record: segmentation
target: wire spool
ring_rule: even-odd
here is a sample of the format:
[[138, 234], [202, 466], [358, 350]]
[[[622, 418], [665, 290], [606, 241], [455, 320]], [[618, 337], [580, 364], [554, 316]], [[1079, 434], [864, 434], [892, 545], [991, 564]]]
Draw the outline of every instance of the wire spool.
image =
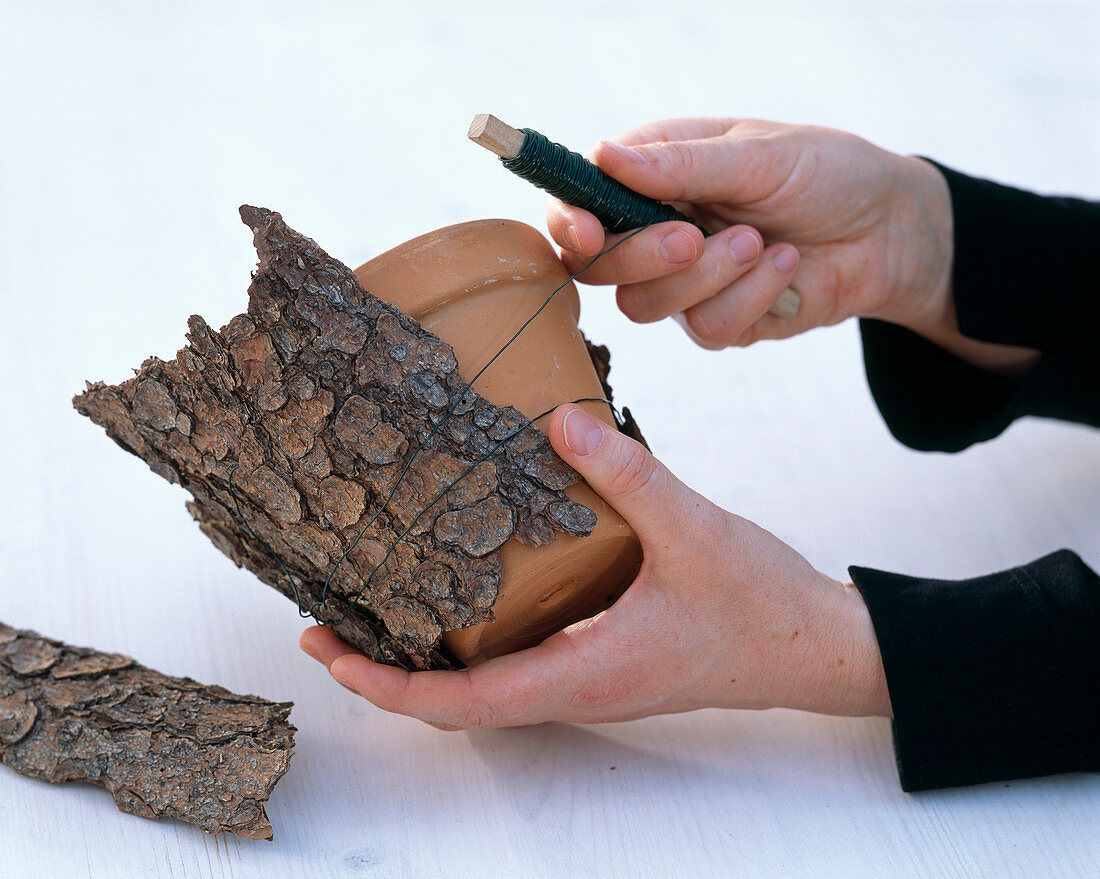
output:
[[[581, 207], [597, 216], [609, 231], [619, 233], [661, 222], [677, 220], [698, 224], [674, 207], [637, 193], [603, 172], [581, 155], [529, 128], [520, 129], [525, 135], [521, 150], [513, 159], [501, 158], [504, 167], [567, 204]], [[705, 236], [711, 234], [700, 227]]]
[[[529, 128], [515, 129], [488, 113], [475, 116], [468, 133], [469, 138], [499, 156], [503, 165], [514, 173], [563, 202], [589, 211], [611, 232], [620, 233], [667, 221], [681, 221], [693, 224], [707, 236], [711, 234], [696, 221], [672, 206], [638, 193], [608, 175], [589, 160]], [[772, 314], [785, 318], [794, 318], [801, 304], [801, 295], [788, 286], [768, 309]]]

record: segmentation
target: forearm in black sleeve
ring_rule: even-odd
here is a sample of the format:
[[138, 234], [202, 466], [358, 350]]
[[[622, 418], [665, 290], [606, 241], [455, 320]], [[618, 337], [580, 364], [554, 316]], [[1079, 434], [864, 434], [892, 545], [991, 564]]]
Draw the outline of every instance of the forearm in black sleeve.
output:
[[892, 433], [903, 443], [921, 450], [956, 451], [998, 435], [1019, 416], [1036, 415], [1100, 426], [1100, 269], [1095, 258], [1100, 249], [1100, 204], [1069, 198], [1046, 197], [961, 174], [938, 165], [949, 186], [955, 232], [953, 294], [960, 332], [975, 340], [1039, 349], [1041, 358], [1025, 377], [1008, 377], [978, 368], [904, 328], [876, 320], [860, 321], [866, 372], [876, 403]]
[[902, 788], [914, 791], [1065, 772], [1100, 770], [1100, 578], [1073, 553], [1065, 550], [1002, 573], [961, 581], [922, 579], [855, 567], [849, 572], [867, 604], [876, 631], [892, 703], [895, 746]]
[[[1062, 551], [1022, 567], [966, 581], [938, 581], [852, 567], [851, 576], [867, 602], [881, 651], [894, 713], [895, 746], [903, 788], [911, 791], [1070, 771], [1100, 769], [1100, 579], [1073, 553]], [[1046, 198], [941, 168], [950, 189], [955, 232], [954, 301], [961, 333], [976, 340], [1039, 349], [1040, 361], [1022, 378], [980, 369], [902, 327], [873, 320], [861, 321], [866, 371], [878, 408], [895, 437], [921, 450], [956, 451], [997, 435], [1021, 415], [1039, 415], [1100, 426], [1100, 284], [1094, 263], [1100, 237], [1100, 205], [1074, 199]]]

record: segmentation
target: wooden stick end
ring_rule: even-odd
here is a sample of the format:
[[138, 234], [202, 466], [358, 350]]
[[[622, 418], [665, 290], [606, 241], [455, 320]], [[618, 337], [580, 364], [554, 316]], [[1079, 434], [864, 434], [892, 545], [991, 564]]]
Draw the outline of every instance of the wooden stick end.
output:
[[792, 318], [796, 316], [801, 304], [801, 297], [793, 288], [788, 287], [781, 294], [768, 311], [778, 316], [785, 318]]
[[473, 141], [495, 153], [502, 158], [507, 159], [515, 158], [522, 148], [526, 134], [513, 128], [490, 114], [478, 114], [473, 119], [468, 132], [468, 137]]

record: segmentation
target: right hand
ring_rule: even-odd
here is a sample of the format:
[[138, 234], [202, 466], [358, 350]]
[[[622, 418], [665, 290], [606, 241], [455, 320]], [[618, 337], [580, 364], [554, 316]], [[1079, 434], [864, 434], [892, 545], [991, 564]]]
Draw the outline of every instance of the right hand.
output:
[[558, 632], [536, 646], [457, 671], [408, 671], [375, 662], [340, 640], [330, 627], [312, 627], [301, 636], [302, 649], [327, 666], [334, 679], [383, 709], [416, 717], [444, 729], [515, 726], [552, 721], [607, 722], [708, 707], [755, 708], [784, 707], [846, 715], [890, 715], [892, 711], [878, 644], [867, 607], [853, 586], [830, 579], [778, 538], [746, 520], [717, 507], [676, 479], [645, 447], [570, 404], [555, 410], [546, 431], [557, 453], [632, 525], [642, 543], [644, 561], [634, 582], [610, 609]]
[[[645, 229], [596, 262], [578, 280], [592, 284], [615, 284], [619, 308], [635, 322], [650, 322], [674, 315], [697, 344], [710, 349], [787, 337], [854, 316], [878, 317], [923, 332], [955, 320], [950, 293], [952, 253], [951, 205], [946, 183], [936, 168], [923, 160], [891, 154], [853, 135], [829, 129], [738, 119], [682, 119], [648, 124], [625, 134], [617, 143], [599, 142], [591, 157], [605, 172], [638, 192], [674, 204], [715, 234], [707, 239], [688, 222], [664, 223]], [[553, 200], [547, 213], [550, 232], [563, 249], [563, 261], [573, 273], [622, 236], [607, 234], [593, 214]], [[800, 293], [803, 301], [795, 318], [780, 318], [767, 310], [789, 284]]]

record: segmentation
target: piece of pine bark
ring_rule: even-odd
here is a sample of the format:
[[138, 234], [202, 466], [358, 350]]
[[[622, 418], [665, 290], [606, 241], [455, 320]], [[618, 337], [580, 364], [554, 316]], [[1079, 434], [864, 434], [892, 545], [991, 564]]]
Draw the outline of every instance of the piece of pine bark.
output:
[[[610, 352], [607, 346], [594, 344], [582, 333], [587, 350], [596, 372], [606, 399], [610, 404], [613, 400], [613, 390], [608, 380], [611, 369], [610, 362]], [[629, 408], [624, 406], [621, 410], [621, 415], [616, 411], [616, 424], [620, 432], [636, 440], [648, 449], [650, 448]]]
[[[92, 382], [73, 404], [161, 476], [186, 488], [195, 498], [188, 506], [203, 531], [228, 557], [292, 599], [373, 659], [411, 669], [456, 667], [457, 663], [441, 645], [442, 632], [490, 620], [502, 573], [496, 550], [512, 536], [530, 546], [550, 542], [557, 531], [584, 536], [595, 526], [595, 513], [565, 496], [564, 489], [581, 478], [556, 455], [544, 434], [512, 407], [497, 407], [466, 386], [451, 347], [401, 311], [363, 290], [352, 271], [266, 209], [244, 206], [240, 215], [253, 231], [260, 260], [249, 289], [248, 309], [216, 333], [200, 316], [190, 318], [189, 344], [171, 361], [148, 359], [133, 378], [116, 386]], [[437, 494], [517, 429], [513, 437], [435, 503]], [[450, 419], [427, 441], [453, 405]], [[399, 489], [387, 505], [385, 499], [400, 478]], [[390, 558], [372, 575], [392, 546]]]
[[153, 671], [125, 656], [72, 646], [0, 623], [0, 761], [19, 773], [53, 783], [84, 781], [107, 788], [121, 811], [152, 819], [167, 817], [189, 822], [212, 834], [225, 831], [253, 839], [273, 839], [273, 830], [263, 805], [289, 767], [296, 729], [287, 720], [293, 703], [277, 703]]

